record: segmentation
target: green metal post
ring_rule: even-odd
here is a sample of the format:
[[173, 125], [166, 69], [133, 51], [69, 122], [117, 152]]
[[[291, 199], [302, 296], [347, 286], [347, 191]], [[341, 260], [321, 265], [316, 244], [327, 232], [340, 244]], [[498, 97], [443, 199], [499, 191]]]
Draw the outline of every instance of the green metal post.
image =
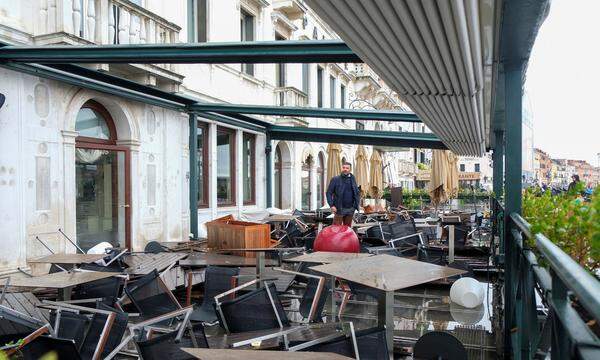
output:
[[272, 194], [272, 175], [273, 177], [272, 170], [272, 156], [271, 135], [267, 130], [266, 134], [265, 145], [265, 161], [266, 183], [266, 207], [272, 207], [273, 203]]
[[198, 239], [198, 155], [197, 141], [198, 133], [196, 114], [190, 112], [189, 117], [189, 158], [190, 162], [189, 171], [189, 191], [190, 221], [190, 231], [193, 235], [193, 239]]
[[501, 199], [503, 195], [504, 191], [503, 187], [504, 185], [504, 130], [494, 130], [495, 139], [495, 143], [492, 155], [493, 165], [493, 191], [497, 199]]
[[512, 353], [511, 332], [520, 319], [514, 319], [515, 302], [515, 286], [518, 274], [517, 267], [517, 247], [516, 242], [511, 233], [510, 214], [514, 213], [521, 214], [522, 186], [522, 94], [523, 65], [521, 64], [509, 68], [505, 67], [505, 163], [506, 167], [505, 188], [505, 247], [504, 298], [505, 302], [504, 311], [504, 352], [505, 358]]

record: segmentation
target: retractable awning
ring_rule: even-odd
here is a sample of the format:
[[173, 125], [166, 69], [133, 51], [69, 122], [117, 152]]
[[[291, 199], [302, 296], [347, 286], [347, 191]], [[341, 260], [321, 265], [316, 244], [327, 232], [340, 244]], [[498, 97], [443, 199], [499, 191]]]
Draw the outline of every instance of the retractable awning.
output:
[[348, 0], [307, 0], [308, 4], [327, 22], [356, 53], [382, 77], [449, 148], [459, 155], [482, 155], [488, 144], [492, 88], [493, 64], [498, 1], [490, 0], [378, 0], [370, 1]]

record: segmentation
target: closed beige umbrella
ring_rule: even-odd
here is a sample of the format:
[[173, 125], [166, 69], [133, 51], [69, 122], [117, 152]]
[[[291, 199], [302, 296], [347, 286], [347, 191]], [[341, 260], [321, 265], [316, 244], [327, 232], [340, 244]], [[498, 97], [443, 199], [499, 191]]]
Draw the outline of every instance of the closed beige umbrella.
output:
[[371, 196], [377, 199], [381, 198], [383, 191], [382, 161], [379, 151], [374, 149], [370, 159], [370, 187], [369, 191]]
[[353, 173], [356, 179], [357, 185], [361, 190], [361, 198], [364, 198], [369, 189], [369, 183], [368, 162], [367, 155], [363, 145], [358, 145], [355, 157], [355, 165]]
[[337, 144], [329, 144], [327, 148], [328, 159], [327, 160], [327, 185], [333, 177], [341, 174], [341, 145]]
[[449, 166], [448, 155], [446, 151], [442, 150], [433, 150], [431, 165], [431, 171], [429, 187], [429, 192], [432, 204], [437, 207], [439, 204], [448, 200], [447, 185]]
[[458, 157], [451, 151], [447, 151], [448, 155], [448, 164], [447, 183], [446, 192], [449, 198], [456, 198], [458, 195], [459, 185], [458, 164], [457, 166], [458, 161]]

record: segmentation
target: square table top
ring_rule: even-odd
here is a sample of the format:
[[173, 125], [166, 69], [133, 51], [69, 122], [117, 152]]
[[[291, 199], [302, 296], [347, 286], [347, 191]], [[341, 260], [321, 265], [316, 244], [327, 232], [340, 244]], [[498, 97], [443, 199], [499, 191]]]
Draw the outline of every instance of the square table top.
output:
[[383, 254], [370, 257], [310, 267], [311, 269], [325, 274], [330, 275], [384, 291], [393, 291], [421, 284], [448, 277], [465, 273], [466, 271], [395, 256], [387, 255]]
[[62, 289], [114, 276], [120, 273], [108, 272], [86, 271], [78, 271], [66, 272], [62, 271], [35, 277], [12, 279], [11, 280], [10, 286], [19, 287], [46, 288], [51, 288]]
[[366, 253], [352, 253], [334, 252], [318, 251], [310, 253], [287, 259], [284, 261], [297, 262], [320, 263], [325, 263], [325, 264], [341, 262], [350, 260], [361, 259], [372, 256], [372, 254]]
[[104, 254], [81, 254], [77, 253], [73, 254], [57, 253], [30, 260], [27, 261], [30, 263], [39, 263], [62, 264], [77, 264], [92, 263], [102, 259], [108, 255]]
[[313, 360], [317, 358], [324, 360], [335, 360], [352, 359], [338, 354], [325, 352], [319, 352], [317, 355], [313, 352], [304, 352], [300, 351], [292, 352], [288, 351], [284, 352], [280, 351], [258, 350], [245, 350], [223, 349], [186, 348], [182, 348], [182, 350], [199, 359], [206, 360], [225, 360], [234, 359], [257, 360], [277, 360], [285, 358], [291, 360]]
[[[198, 267], [205, 267], [210, 265], [217, 266], [228, 266], [239, 267], [256, 266], [256, 259], [252, 258], [237, 256], [212, 253], [194, 253], [185, 259], [179, 261], [179, 266]], [[271, 259], [265, 259], [265, 266], [275, 266], [279, 265], [278, 261]]]

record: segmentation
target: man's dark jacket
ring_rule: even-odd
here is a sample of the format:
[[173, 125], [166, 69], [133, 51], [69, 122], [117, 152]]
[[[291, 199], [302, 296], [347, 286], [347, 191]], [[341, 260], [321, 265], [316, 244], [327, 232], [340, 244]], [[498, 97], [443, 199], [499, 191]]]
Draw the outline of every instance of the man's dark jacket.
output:
[[[327, 200], [329, 205], [333, 207], [334, 206], [339, 210], [337, 211], [342, 211], [342, 200], [344, 188], [344, 182], [341, 174], [332, 178], [329, 184], [326, 194]], [[359, 202], [360, 196], [357, 184], [354, 176], [350, 174], [351, 179], [351, 183], [353, 194], [353, 208], [357, 210], [359, 209]]]

